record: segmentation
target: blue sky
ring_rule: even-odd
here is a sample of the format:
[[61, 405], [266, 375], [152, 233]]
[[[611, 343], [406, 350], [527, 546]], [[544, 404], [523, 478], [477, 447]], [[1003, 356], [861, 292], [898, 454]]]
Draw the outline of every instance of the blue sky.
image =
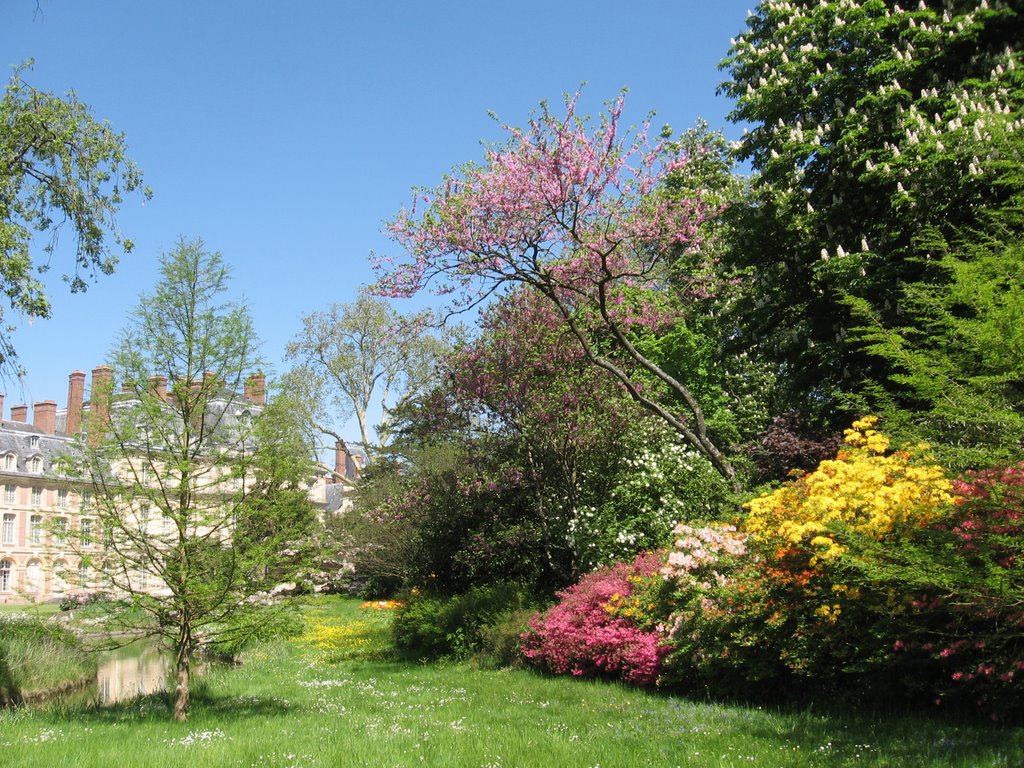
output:
[[510, 124], [522, 124], [542, 98], [554, 102], [586, 81], [582, 103], [590, 113], [628, 86], [627, 122], [640, 123], [649, 111], [681, 131], [702, 117], [734, 139], [740, 131], [725, 120], [731, 103], [714, 93], [722, 77], [716, 66], [743, 25], [752, 0], [683, 0], [648, 2], [564, 1], [363, 3], [321, 0], [180, 0], [159, 3], [146, 0], [38, 0], [0, 1], [0, 47], [6, 67], [34, 57], [36, 65], [24, 78], [36, 88], [60, 92], [71, 90], [125, 136], [155, 195], [150, 202], [128, 198], [119, 217], [119, 227], [136, 242], [136, 251], [85, 293], [71, 296], [57, 278], [71, 263], [70, 236], [52, 260], [54, 318], [23, 325], [14, 337], [28, 375], [23, 382], [6, 381], [5, 418], [11, 404], [52, 398], [65, 405], [68, 373], [103, 363], [129, 311], [157, 279], [157, 257], [182, 237], [200, 237], [233, 267], [233, 289], [249, 303], [272, 373], [284, 372], [283, 352], [305, 313], [354, 299], [360, 285], [372, 281], [368, 253], [395, 253], [381, 226], [409, 201], [412, 186], [434, 186], [452, 166], [481, 157], [481, 143], [503, 137], [489, 110]]

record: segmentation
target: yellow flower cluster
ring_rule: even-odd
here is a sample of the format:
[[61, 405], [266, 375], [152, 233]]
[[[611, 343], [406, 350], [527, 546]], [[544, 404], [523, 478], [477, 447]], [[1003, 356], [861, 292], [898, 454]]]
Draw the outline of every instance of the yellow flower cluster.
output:
[[365, 622], [353, 622], [343, 625], [328, 623], [314, 622], [309, 624], [303, 635], [299, 638], [299, 642], [317, 649], [331, 651], [347, 650], [360, 646], [365, 645], [368, 641], [366, 636], [369, 628]]
[[926, 444], [889, 454], [889, 439], [874, 428], [877, 418], [870, 416], [855, 422], [845, 433], [845, 446], [834, 459], [821, 462], [816, 470], [747, 503], [746, 531], [757, 539], [778, 541], [784, 546], [799, 546], [811, 552], [810, 566], [840, 557], [846, 549], [835, 540], [832, 528], [838, 523], [857, 533], [879, 540], [908, 527], [925, 525], [943, 514], [953, 502], [952, 486], [943, 469], [930, 458]]
[[397, 600], [378, 600], [374, 601], [368, 601], [361, 603], [359, 607], [362, 609], [381, 610], [396, 610], [405, 606], [405, 602]]

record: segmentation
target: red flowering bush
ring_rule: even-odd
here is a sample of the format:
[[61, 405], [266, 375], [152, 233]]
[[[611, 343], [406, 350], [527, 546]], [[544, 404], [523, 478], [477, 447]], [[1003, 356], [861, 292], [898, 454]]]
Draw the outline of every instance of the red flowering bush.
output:
[[932, 529], [921, 554], [929, 559], [928, 569], [909, 568], [905, 557], [896, 573], [902, 575], [919, 570], [929, 579], [920, 579], [903, 620], [903, 630], [893, 644], [893, 663], [929, 670], [925, 690], [938, 701], [962, 701], [1001, 717], [1020, 713], [1024, 699], [1021, 695], [1024, 681], [1024, 489], [1024, 463], [971, 473], [953, 485], [959, 499], [948, 521]]
[[599, 569], [586, 576], [577, 584], [559, 593], [560, 602], [532, 621], [530, 631], [523, 635], [521, 648], [524, 656], [537, 666], [558, 674], [568, 673], [577, 676], [612, 675], [638, 685], [654, 684], [662, 669], [662, 659], [670, 650], [657, 631], [641, 629], [619, 609], [631, 595], [635, 582], [657, 574], [663, 563], [659, 555], [644, 553], [631, 563], [622, 563]]

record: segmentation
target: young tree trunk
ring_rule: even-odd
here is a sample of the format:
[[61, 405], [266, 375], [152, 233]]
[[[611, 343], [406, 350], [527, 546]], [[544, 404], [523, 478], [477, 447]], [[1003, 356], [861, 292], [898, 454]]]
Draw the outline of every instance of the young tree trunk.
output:
[[183, 722], [187, 720], [190, 703], [190, 653], [187, 643], [180, 642], [176, 653], [176, 682], [174, 712], [174, 719], [178, 722]]

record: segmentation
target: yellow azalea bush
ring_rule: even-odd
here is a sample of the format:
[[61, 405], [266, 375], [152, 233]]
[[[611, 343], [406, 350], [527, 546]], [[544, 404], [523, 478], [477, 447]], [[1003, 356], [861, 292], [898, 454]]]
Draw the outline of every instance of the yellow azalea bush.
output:
[[925, 444], [890, 452], [889, 438], [875, 429], [877, 417], [869, 416], [856, 421], [845, 433], [844, 445], [835, 459], [822, 461], [817, 469], [745, 504], [748, 513], [743, 529], [757, 541], [776, 542], [781, 549], [801, 549], [811, 554], [809, 563], [812, 568], [840, 557], [846, 549], [835, 539], [834, 530], [839, 526], [880, 541], [903, 529], [927, 525], [947, 512], [953, 502], [952, 484], [942, 467], [933, 460]]

